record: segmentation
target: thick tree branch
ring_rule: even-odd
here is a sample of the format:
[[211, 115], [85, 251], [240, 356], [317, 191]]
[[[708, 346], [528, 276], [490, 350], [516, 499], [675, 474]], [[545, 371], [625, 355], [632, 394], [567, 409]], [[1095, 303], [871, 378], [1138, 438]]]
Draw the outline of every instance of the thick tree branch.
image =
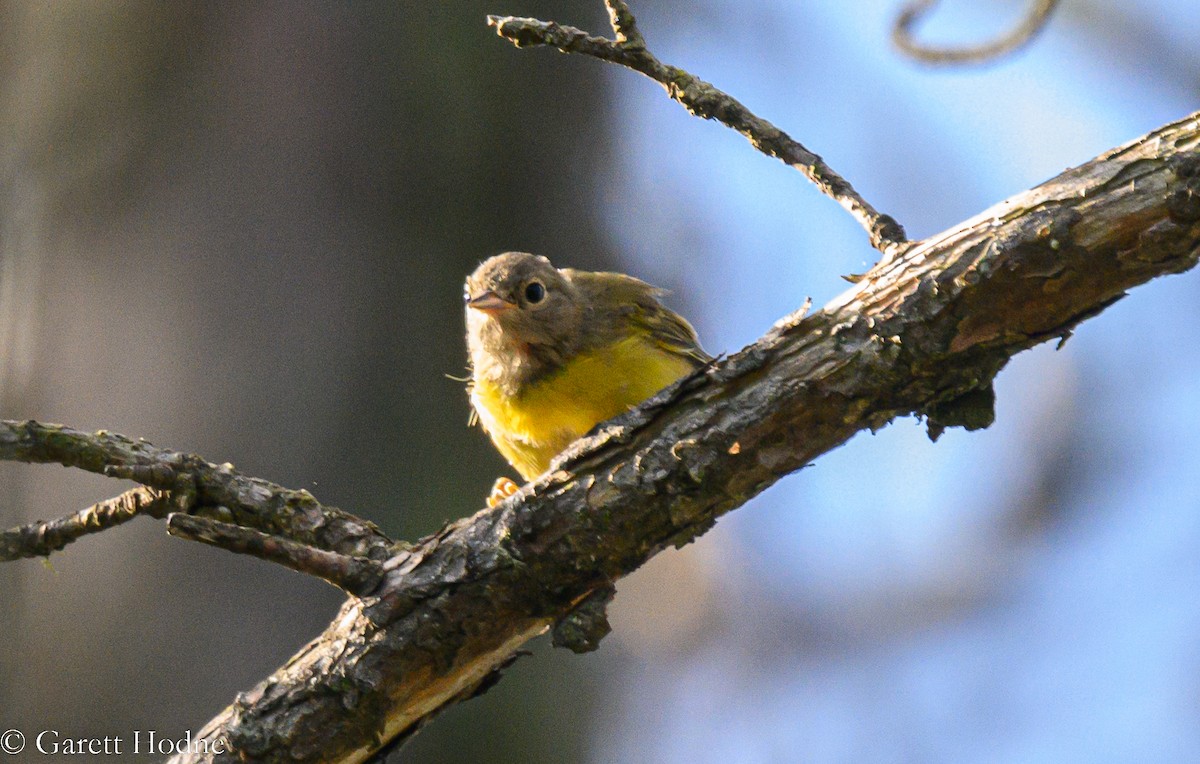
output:
[[[901, 248], [886, 219], [855, 197], [841, 199], [893, 256], [879, 264], [855, 287], [814, 315], [787, 315], [756, 343], [697, 373], [573, 445], [534, 483], [497, 507], [463, 518], [411, 546], [394, 544], [369, 523], [316, 502], [311, 495], [240, 475], [231, 468], [102, 432], [95, 435], [33, 422], [0, 422], [0, 459], [58, 463], [133, 480], [168, 495], [174, 532], [314, 572], [354, 592], [328, 629], [271, 676], [215, 717], [174, 761], [358, 762], [405, 741], [443, 709], [486, 690], [529, 640], [555, 625], [555, 642], [579, 650], [592, 649], [607, 630], [603, 612], [616, 581], [668, 546], [686, 544], [712, 526], [720, 516], [858, 433], [911, 413], [928, 416], [932, 436], [947, 426], [985, 427], [992, 417], [992, 379], [1016, 352], [1062, 336], [1136, 286], [1160, 275], [1192, 269], [1200, 255], [1200, 114], [1170, 125], [1022, 194], [936, 237]], [[713, 87], [650, 56], [625, 3], [609, 0], [616, 41], [535, 20], [494, 19], [497, 30], [518, 44], [545, 44], [621, 63], [653, 77], [694, 113], [732, 125], [763, 149], [839, 192], [819, 159]], [[183, 512], [215, 514], [221, 522], [198, 521]]]
[[[1000, 205], [875, 267], [863, 282], [813, 316], [786, 316], [758, 342], [680, 383], [574, 445], [535, 483], [499, 506], [459, 521], [410, 547], [393, 546], [367, 523], [318, 505], [310, 496], [237, 475], [230, 469], [106, 433], [89, 434], [36, 423], [0, 423], [0, 458], [59, 463], [142, 480], [190, 507], [231, 510], [239, 523], [297, 528], [297, 517], [309, 519], [324, 548], [346, 547], [388, 553], [380, 583], [347, 586], [364, 596], [350, 599], [324, 634], [204, 727], [195, 746], [174, 761], [364, 761], [388, 741], [397, 746], [443, 709], [486, 689], [526, 642], [557, 622], [556, 641], [576, 649], [591, 649], [605, 631], [604, 605], [612, 593], [611, 584], [668, 545], [683, 545], [708, 529], [723, 514], [863, 429], [881, 427], [897, 416], [924, 412], [934, 428], [951, 425], [980, 426], [990, 420], [991, 380], [1013, 354], [1043, 341], [1062, 337], [1137, 284], [1193, 267], [1200, 253], [1200, 113], [1148, 135]], [[342, 526], [362, 530], [358, 535], [328, 534]], [[189, 522], [174, 514], [177, 530]]]
[[486, 688], [526, 641], [565, 619], [564, 641], [583, 649], [603, 634], [603, 606], [610, 584], [667, 546], [687, 544], [723, 514], [863, 429], [880, 428], [899, 415], [927, 413], [937, 426], [986, 422], [992, 379], [1012, 355], [1035, 344], [1062, 337], [1139, 283], [1194, 267], [1200, 250], [1200, 113], [1157, 131], [1001, 204], [877, 267], [864, 281], [815, 315], [786, 317], [755, 344], [677, 385], [574, 445], [534, 485], [499, 506], [454, 523], [387, 560], [385, 578], [372, 595], [348, 601], [330, 627], [271, 677], [235, 702], [200, 732], [200, 740], [227, 743], [236, 754], [180, 754], [174, 761], [364, 762], [387, 740], [396, 746], [443, 709]]
[[836, 201], [851, 214], [868, 233], [873, 246], [886, 254], [896, 254], [907, 240], [902, 226], [890, 216], [879, 212], [821, 158], [768, 121], [759, 117], [730, 95], [680, 68], [663, 63], [647, 50], [645, 41], [627, 4], [616, 0], [607, 1], [616, 40], [591, 35], [577, 28], [531, 18], [488, 16], [488, 23], [503, 37], [518, 47], [549, 46], [566, 53], [578, 53], [620, 65], [641, 73], [661, 84], [670, 96], [695, 116], [716, 120], [745, 136], [756, 149], [800, 171], [824, 193]]

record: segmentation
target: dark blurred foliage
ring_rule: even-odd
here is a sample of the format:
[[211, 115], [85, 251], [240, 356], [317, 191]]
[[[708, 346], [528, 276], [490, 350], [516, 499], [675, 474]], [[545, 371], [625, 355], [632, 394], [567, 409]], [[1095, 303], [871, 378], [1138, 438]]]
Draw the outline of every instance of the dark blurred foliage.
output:
[[[0, 8], [0, 113], [3, 117], [0, 199], [0, 415], [108, 429], [235, 464], [245, 472], [313, 491], [320, 499], [373, 519], [397, 537], [415, 538], [478, 505], [503, 465], [479, 432], [468, 429], [462, 374], [461, 280], [479, 260], [504, 248], [532, 249], [587, 268], [611, 263], [594, 204], [593, 170], [606, 162], [609, 80], [599, 65], [565, 61], [551, 52], [517, 53], [484, 25], [486, 12], [548, 13], [604, 28], [603, 6], [594, 2], [526, 2], [516, 9], [490, 2], [257, 3], [10, 3]], [[48, 569], [35, 561], [0, 566], [0, 725], [102, 735], [148, 728], [170, 735], [194, 728], [273, 669], [325, 625], [341, 598], [332, 589], [258, 562], [170, 540], [159, 523], [140, 522], [73, 546]], [[502, 686], [424, 731], [405, 761], [546, 761], [576, 758], [587, 730], [586, 666], [555, 655], [530, 672], [519, 664]], [[62, 514], [119, 491], [124, 486], [60, 469], [2, 466], [0, 519], [5, 524]]]

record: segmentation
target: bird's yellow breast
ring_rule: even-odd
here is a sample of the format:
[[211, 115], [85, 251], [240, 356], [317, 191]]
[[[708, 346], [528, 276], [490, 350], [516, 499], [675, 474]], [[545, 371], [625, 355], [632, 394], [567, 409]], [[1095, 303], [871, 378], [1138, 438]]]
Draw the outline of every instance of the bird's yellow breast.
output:
[[554, 456], [597, 424], [626, 411], [694, 369], [696, 361], [660, 347], [647, 337], [633, 335], [608, 346], [577, 355], [561, 369], [512, 396], [505, 395], [498, 387], [484, 380], [476, 380], [472, 386], [471, 400], [482, 424], [503, 456], [528, 480], [545, 471]]

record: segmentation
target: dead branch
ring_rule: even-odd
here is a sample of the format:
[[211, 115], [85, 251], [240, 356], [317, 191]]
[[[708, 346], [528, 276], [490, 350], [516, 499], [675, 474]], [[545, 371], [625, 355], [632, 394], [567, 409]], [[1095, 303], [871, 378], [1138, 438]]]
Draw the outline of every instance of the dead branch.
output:
[[85, 535], [102, 531], [128, 521], [140, 515], [163, 519], [169, 510], [172, 496], [168, 493], [143, 486], [138, 486], [111, 499], [103, 501], [69, 516], [50, 521], [37, 521], [0, 533], [0, 561], [9, 561], [25, 557], [46, 557]]
[[730, 95], [684, 70], [662, 62], [649, 51], [628, 4], [620, 0], [606, 0], [616, 39], [593, 36], [577, 28], [531, 18], [488, 16], [488, 23], [503, 37], [518, 47], [549, 46], [566, 53], [576, 53], [615, 63], [646, 75], [664, 87], [670, 97], [696, 116], [716, 120], [742, 134], [758, 150], [800, 171], [824, 193], [845, 208], [868, 233], [873, 247], [889, 255], [898, 251], [907, 241], [903, 227], [889, 215], [880, 213], [822, 159], [768, 121], [759, 117]]
[[[575, 445], [529, 490], [500, 506], [457, 522], [388, 561], [384, 580], [373, 595], [349, 602], [329, 629], [269, 679], [217, 717], [200, 734], [207, 739], [227, 738], [242, 755], [258, 760], [363, 761], [384, 741], [407, 738], [444, 708], [485, 689], [525, 642], [569, 615], [576, 621], [560, 634], [584, 633], [581, 649], [603, 631], [603, 600], [610, 585], [667, 546], [685, 544], [712, 526], [718, 517], [863, 429], [880, 428], [897, 416], [925, 413], [933, 430], [947, 425], [982, 426], [991, 421], [991, 380], [1013, 354], [1044, 341], [1058, 339], [1141, 282], [1194, 267], [1200, 249], [1200, 115], [1194, 115], [1033, 189], [907, 251], [815, 315], [784, 318], [758, 342], [665, 392]], [[177, 761], [233, 760], [220, 757], [182, 756]]]
[[[375, 591], [349, 600], [329, 628], [262, 684], [242, 696], [198, 733], [208, 750], [180, 754], [174, 761], [364, 761], [386, 742], [400, 743], [446, 707], [485, 690], [528, 640], [565, 619], [555, 637], [574, 649], [588, 649], [604, 631], [603, 606], [615, 581], [667, 546], [685, 544], [712, 526], [718, 517], [861, 430], [880, 428], [899, 415], [925, 414], [933, 431], [946, 425], [983, 426], [991, 420], [991, 380], [1013, 354], [1044, 341], [1058, 339], [1142, 282], [1193, 267], [1200, 255], [1200, 120], [1198, 113], [1064, 174], [914, 247], [814, 315], [785, 317], [756, 343], [673, 387], [571, 447], [537, 483], [498, 507], [458, 521], [409, 548], [392, 548]], [[199, 497], [236, 498], [227, 469], [109, 435], [94, 436], [26, 422], [0, 426], [0, 458], [65, 462], [102, 472], [107, 459], [160, 484], [169, 470], [192, 476]], [[292, 492], [238, 476], [240, 486], [255, 488], [254, 506], [278, 507]], [[333, 521], [354, 524], [344, 514], [322, 508]]]
[[[173, 511], [213, 514], [215, 518], [321, 549], [357, 557], [381, 560], [392, 554], [392, 542], [374, 524], [334, 508], [321, 506], [308, 491], [287, 489], [264, 480], [242, 476], [231, 464], [213, 465], [194, 455], [162, 450], [141, 439], [136, 441], [103, 430], [93, 433], [32, 421], [0, 421], [0, 459], [34, 463], [55, 463], [134, 482], [170, 493]], [[64, 544], [77, 539], [77, 535], [64, 539]]]
[[257, 557], [324, 580], [340, 588], [349, 595], [358, 596], [373, 592], [383, 575], [383, 565], [375, 560], [336, 553], [218, 520], [173, 512], [168, 519], [167, 528], [169, 533], [183, 539], [197, 541], [238, 553]]
[[[932, 437], [947, 426], [984, 427], [993, 419], [992, 379], [1014, 354], [1044, 341], [1062, 338], [1138, 284], [1192, 268], [1200, 255], [1200, 114], [1193, 115], [1025, 192], [938, 236], [905, 246], [899, 227], [869, 206], [815, 156], [717, 89], [651, 56], [625, 3], [609, 0], [616, 39], [595, 38], [552, 22], [492, 17], [499, 32], [518, 44], [544, 44], [620, 63], [653, 77], [692, 112], [738, 129], [761, 150], [799, 168], [849, 208], [889, 256], [855, 287], [812, 316], [799, 311], [782, 319], [756, 343], [684, 380], [576, 443], [543, 476], [502, 505], [452, 523], [413, 545], [395, 544], [370, 523], [317, 502], [311, 495], [241, 475], [232, 468], [103, 432], [92, 434], [34, 422], [0, 422], [0, 459], [62, 464], [135, 481], [166, 496], [174, 533], [273, 560], [333, 581], [353, 593], [331, 625], [284, 666], [213, 719], [174, 761], [358, 762], [401, 744], [443, 709], [486, 690], [529, 640], [555, 625], [555, 642], [577, 650], [593, 649], [608, 628], [603, 613], [616, 581], [668, 546], [686, 544], [712, 526], [720, 516], [864, 429], [876, 429], [908, 413], [926, 416]], [[35, 548], [48, 550], [69, 533]]]

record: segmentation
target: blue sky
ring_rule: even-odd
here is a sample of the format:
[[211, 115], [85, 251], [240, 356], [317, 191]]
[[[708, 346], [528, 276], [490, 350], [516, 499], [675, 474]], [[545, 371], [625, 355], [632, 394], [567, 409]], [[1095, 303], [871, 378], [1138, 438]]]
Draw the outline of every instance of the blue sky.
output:
[[[935, 445], [913, 419], [900, 420], [876, 435], [863, 434], [730, 516], [688, 552], [699, 558], [699, 579], [719, 593], [704, 599], [719, 626], [664, 638], [688, 642], [665, 659], [639, 660], [650, 644], [626, 637], [621, 647], [632, 659], [614, 689], [625, 709], [601, 725], [596, 761], [1165, 762], [1200, 760], [1196, 680], [1200, 675], [1200, 560], [1200, 481], [1194, 469], [1198, 449], [1196, 280], [1187, 274], [1143, 287], [1079, 331], [1061, 352], [1043, 346], [1016, 359], [998, 378], [998, 422], [984, 433], [949, 432]], [[802, 3], [762, 0], [731, 7], [713, 2], [681, 19], [643, 11], [641, 24], [654, 52], [723, 88], [821, 155], [915, 237], [931, 235], [1049, 177], [1195, 109], [1200, 15], [1184, 0], [1137, 2], [1135, 30], [1107, 21], [1116, 2], [1065, 2], [1050, 26], [1026, 51], [995, 65], [953, 70], [923, 68], [899, 58], [886, 39], [894, 2]], [[617, 249], [638, 274], [675, 290], [674, 305], [693, 318], [709, 351], [736, 351], [810, 296], [819, 307], [847, 288], [837, 275], [863, 271], [875, 258], [859, 228], [792, 170], [756, 154], [740, 135], [689, 116], [646, 79], [613, 68], [622, 161], [603, 184]], [[950, 2], [926, 27], [929, 38], [960, 42], [985, 38], [1016, 18], [1024, 4]], [[1019, 529], [1028, 512], [1050, 518], [1041, 529]]]

